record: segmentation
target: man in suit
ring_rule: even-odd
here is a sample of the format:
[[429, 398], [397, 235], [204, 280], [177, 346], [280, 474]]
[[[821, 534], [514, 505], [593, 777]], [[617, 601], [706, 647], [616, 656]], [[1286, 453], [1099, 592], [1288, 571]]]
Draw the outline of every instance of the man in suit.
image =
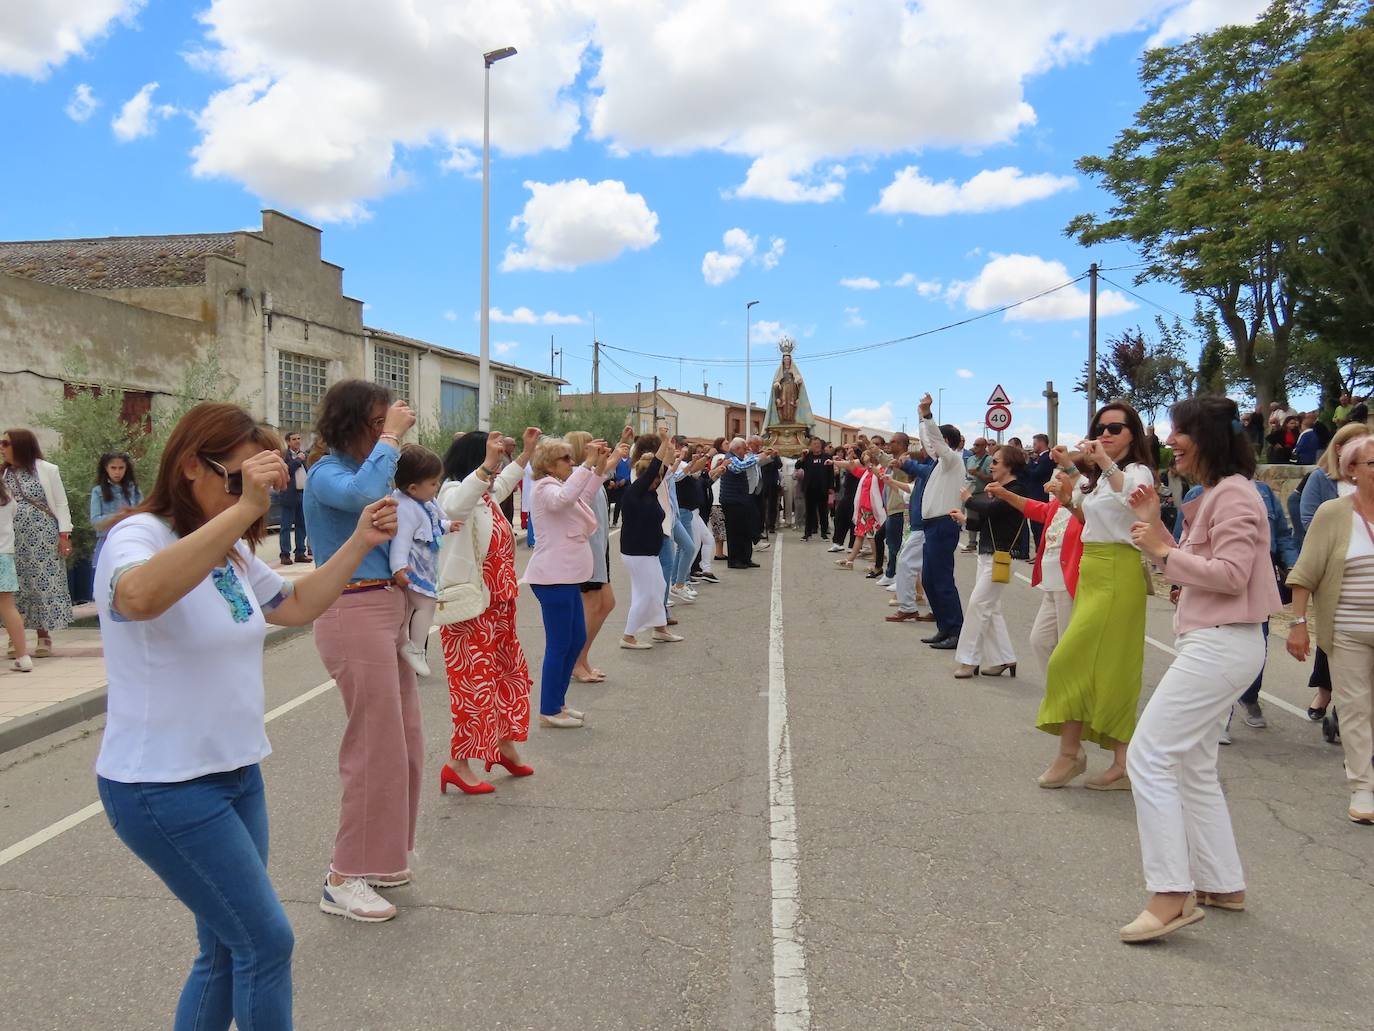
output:
[[[1034, 434], [1031, 456], [1020, 477], [1026, 488], [1025, 495], [1029, 500], [1048, 501], [1047, 485], [1055, 470], [1055, 464], [1050, 452], [1049, 438], [1045, 433]], [[1036, 552], [1044, 527], [1040, 522], [1031, 521], [1030, 526], [1034, 537]]]
[[[281, 565], [311, 561], [312, 557], [309, 551], [304, 511], [304, 496], [306, 485], [306, 453], [302, 448], [302, 437], [298, 431], [287, 434], [286, 445], [283, 455], [288, 471], [287, 485], [279, 494], [280, 501], [279, 558]], [[293, 528], [295, 536], [294, 553], [291, 546]]]

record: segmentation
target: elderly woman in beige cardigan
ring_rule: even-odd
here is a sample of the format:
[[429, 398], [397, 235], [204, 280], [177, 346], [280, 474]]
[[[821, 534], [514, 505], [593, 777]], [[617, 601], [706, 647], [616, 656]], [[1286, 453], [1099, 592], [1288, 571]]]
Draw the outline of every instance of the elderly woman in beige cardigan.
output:
[[1299, 561], [1288, 577], [1295, 620], [1287, 642], [1288, 653], [1305, 661], [1312, 643], [1308, 625], [1309, 600], [1317, 644], [1330, 656], [1333, 699], [1341, 720], [1341, 736], [1351, 797], [1348, 814], [1353, 822], [1374, 826], [1374, 686], [1374, 437], [1349, 444], [1341, 453], [1341, 477], [1355, 482], [1355, 494], [1328, 501], [1318, 509], [1308, 529]]

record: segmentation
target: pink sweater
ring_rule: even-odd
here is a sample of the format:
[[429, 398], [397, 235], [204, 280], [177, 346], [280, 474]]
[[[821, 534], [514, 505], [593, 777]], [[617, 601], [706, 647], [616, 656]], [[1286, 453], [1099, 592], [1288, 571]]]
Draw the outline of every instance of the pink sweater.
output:
[[1234, 474], [1205, 489], [1199, 497], [1183, 505], [1185, 532], [1177, 547], [1168, 553], [1163, 574], [1173, 583], [1182, 587], [1175, 615], [1175, 633], [1180, 635], [1202, 627], [1263, 622], [1282, 607], [1270, 556], [1269, 524], [1265, 507], [1249, 478]]
[[593, 567], [589, 538], [597, 530], [597, 521], [589, 502], [605, 480], [585, 465], [574, 469], [566, 481], [559, 481], [556, 477], [546, 476], [534, 481], [531, 503], [531, 514], [535, 527], [536, 545], [521, 582], [543, 585], [580, 584], [590, 579]]

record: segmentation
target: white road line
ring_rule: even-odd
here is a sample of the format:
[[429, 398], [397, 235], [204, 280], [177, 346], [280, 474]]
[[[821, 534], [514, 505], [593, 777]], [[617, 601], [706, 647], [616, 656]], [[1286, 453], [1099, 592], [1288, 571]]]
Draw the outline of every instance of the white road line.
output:
[[805, 967], [804, 943], [800, 925], [799, 852], [786, 695], [784, 635], [781, 584], [783, 540], [780, 534], [775, 542], [772, 563], [769, 659], [769, 817], [771, 861], [774, 1016], [774, 1031], [802, 1031], [810, 1027], [809, 996]]
[[[78, 826], [103, 811], [102, 803], [96, 801], [10, 846], [0, 851], [0, 868], [45, 843]], [[267, 712], [263, 723], [269, 723], [329, 691], [335, 687], [335, 681], [331, 679], [308, 690]]]
[[[1288, 702], [1265, 691], [1260, 691], [1260, 698], [1266, 702], [1307, 722], [1308, 716], [1304, 710]], [[1148, 644], [1169, 655], [1176, 657], [1179, 653], [1172, 647], [1146, 635], [1144, 639]], [[1031, 579], [1023, 574], [1018, 572], [1013, 575], [1027, 584], [1031, 584]]]

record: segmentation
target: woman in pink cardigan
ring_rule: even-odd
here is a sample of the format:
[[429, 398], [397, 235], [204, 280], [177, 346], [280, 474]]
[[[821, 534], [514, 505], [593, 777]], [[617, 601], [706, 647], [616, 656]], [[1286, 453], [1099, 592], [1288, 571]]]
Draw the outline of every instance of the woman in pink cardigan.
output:
[[533, 481], [530, 516], [539, 528], [533, 553], [527, 565], [523, 582], [530, 584], [541, 607], [546, 638], [541, 681], [540, 724], [557, 729], [582, 727], [585, 714], [567, 707], [565, 701], [573, 668], [587, 638], [580, 586], [591, 577], [593, 561], [589, 542], [598, 525], [590, 501], [627, 450], [627, 445], [612, 451], [603, 439], [586, 444], [584, 463], [574, 469], [571, 446], [561, 437], [542, 438], [534, 451], [531, 467]]
[[1161, 521], [1158, 493], [1143, 486], [1129, 499], [1140, 519], [1130, 531], [1137, 546], [1179, 589], [1175, 619], [1177, 656], [1145, 708], [1128, 749], [1128, 770], [1133, 788], [1146, 883], [1153, 896], [1137, 919], [1121, 929], [1121, 940], [1131, 943], [1155, 940], [1204, 917], [1203, 905], [1236, 912], [1245, 908], [1245, 883], [1229, 815], [1217, 774], [1218, 732], [1236, 696], [1247, 688], [1263, 667], [1266, 653], [1261, 624], [1282, 607], [1270, 561], [1269, 526], [1266, 510], [1252, 483], [1256, 460], [1232, 400], [1202, 395], [1172, 407], [1173, 432], [1169, 440], [1179, 471], [1203, 484], [1202, 495], [1183, 505], [1185, 531], [1177, 545]]

